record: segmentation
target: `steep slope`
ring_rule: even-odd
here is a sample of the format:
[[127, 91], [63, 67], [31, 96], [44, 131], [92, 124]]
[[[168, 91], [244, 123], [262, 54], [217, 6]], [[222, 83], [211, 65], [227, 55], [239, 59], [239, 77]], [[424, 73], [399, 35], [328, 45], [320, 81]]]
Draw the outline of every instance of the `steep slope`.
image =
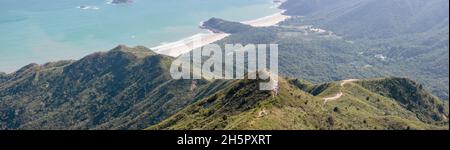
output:
[[387, 97], [391, 98], [395, 100], [401, 105], [416, 114], [418, 118], [426, 122], [432, 122], [446, 120], [448, 117], [448, 102], [447, 104], [442, 101], [425, 90], [423, 86], [411, 80], [404, 78], [388, 78], [384, 79], [375, 79], [358, 83], [363, 87], [369, 90], [374, 93]]
[[[10, 75], [10, 79], [0, 85], [0, 129], [141, 129], [157, 122], [196, 100], [197, 95], [205, 92], [191, 88], [194, 81], [188, 80], [171, 80], [168, 69], [173, 58], [166, 56], [158, 55], [143, 47], [130, 48], [125, 46], [120, 46], [108, 52], [92, 54], [78, 61], [71, 61], [51, 63], [44, 65], [31, 64]], [[195, 81], [199, 90], [208, 82], [200, 80]]]
[[280, 59], [279, 64], [280, 74], [284, 76], [304, 79], [310, 81], [317, 83], [335, 81], [350, 78], [367, 78], [386, 75], [387, 73], [375, 65], [378, 61], [371, 56], [360, 55], [360, 52], [365, 51], [365, 47], [358, 44], [354, 44], [328, 32], [322, 33], [311, 31], [307, 28], [293, 26], [283, 26], [279, 27], [253, 28], [241, 32], [235, 33], [216, 43], [221, 44], [268, 44], [278, 44], [279, 54]]
[[[360, 80], [345, 80], [340, 82], [315, 85], [299, 80], [293, 80], [293, 84], [302, 89], [316, 95], [324, 100], [324, 105], [330, 110], [337, 113], [339, 118], [346, 122], [353, 122], [350, 128], [375, 129], [386, 129], [385, 127], [377, 125], [373, 125], [374, 122], [387, 123], [391, 122], [393, 126], [388, 126], [388, 129], [425, 129], [431, 127], [418, 127], [419, 124], [428, 124], [432, 126], [431, 128], [448, 128], [448, 103], [441, 100], [432, 95], [422, 88], [424, 87], [406, 78], [376, 78], [378, 79]], [[325, 103], [326, 99], [338, 93], [343, 93], [340, 97], [334, 100]], [[402, 119], [405, 123], [399, 123]], [[421, 102], [421, 105], [416, 104]]]
[[[360, 81], [356, 82], [351, 82], [344, 84], [345, 88], [342, 88], [340, 82], [330, 83], [326, 85], [314, 85], [294, 79], [290, 80], [280, 79], [280, 95], [272, 95], [275, 93], [269, 92], [259, 91], [256, 80], [235, 81], [226, 88], [209, 97], [199, 101], [187, 107], [178, 113], [158, 124], [147, 128], [150, 130], [169, 129], [167, 130], [190, 129], [212, 129], [216, 130], [243, 129], [275, 129], [279, 130], [292, 129], [310, 130], [319, 129], [336, 129], [340, 130], [347, 129], [397, 129], [401, 130], [408, 129], [448, 129], [448, 119], [429, 122], [425, 122], [416, 116], [416, 111], [410, 111], [395, 99], [379, 95], [368, 90], [359, 85]], [[323, 98], [340, 91], [341, 89], [344, 93], [342, 97], [335, 101], [324, 104]], [[443, 107], [446, 111], [438, 114], [448, 117], [448, 105], [439, 100], [432, 107]], [[305, 91], [315, 91], [315, 96]], [[428, 116], [428, 110], [421, 109], [424, 113]], [[361, 81], [361, 83], [370, 82], [370, 81]]]
[[307, 26], [311, 25], [315, 27], [330, 31], [341, 37], [345, 40], [362, 47], [360, 52], [361, 56], [376, 58], [368, 66], [377, 68], [387, 73], [386, 75], [407, 77], [420, 82], [430, 89], [436, 95], [443, 99], [448, 100], [449, 91], [448, 87], [449, 77], [449, 30], [449, 1], [445, 0], [289, 0], [280, 7], [286, 10], [286, 14], [296, 16], [282, 24], [286, 26]]
[[[320, 128], [324, 128], [328, 125], [323, 122], [327, 117], [315, 112], [322, 110], [320, 100], [314, 99], [306, 93], [298, 90], [290, 91], [285, 90], [288, 85], [283, 79], [281, 82], [281, 92], [279, 96], [273, 96], [271, 91], [262, 91], [258, 90], [258, 80], [236, 80], [229, 83], [226, 88], [200, 101], [189, 106], [175, 115], [164, 121], [154, 126], [147, 128], [151, 130], [158, 129], [241, 129], [285, 129], [308, 128], [313, 129]], [[304, 124], [293, 123], [296, 121], [305, 121]], [[305, 120], [295, 119], [305, 117], [310, 119]], [[297, 97], [301, 98], [296, 102]], [[290, 113], [285, 111], [291, 111]]]
[[448, 19], [449, 7], [447, 0], [290, 0], [283, 4], [282, 8], [287, 9], [286, 14], [296, 16], [305, 16], [301, 19], [303, 23], [317, 25], [333, 31], [340, 35], [355, 38], [385, 38], [392, 37], [403, 34], [409, 34], [425, 32], [437, 28], [441, 28]]

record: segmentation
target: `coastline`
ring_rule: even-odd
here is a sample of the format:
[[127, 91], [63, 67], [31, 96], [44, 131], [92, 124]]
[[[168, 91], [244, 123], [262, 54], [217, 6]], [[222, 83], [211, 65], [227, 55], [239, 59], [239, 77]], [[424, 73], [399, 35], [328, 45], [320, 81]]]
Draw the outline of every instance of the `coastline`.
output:
[[[212, 33], [207, 30], [203, 29], [199, 31], [195, 30], [183, 36], [175, 38], [171, 37], [171, 33], [167, 34], [162, 34], [162, 41], [156, 40], [146, 41], [144, 34], [141, 35], [141, 30], [129, 30], [120, 28], [117, 32], [103, 32], [110, 28], [101, 28], [102, 24], [93, 24], [83, 25], [85, 23], [98, 21], [97, 15], [102, 16], [116, 9], [125, 10], [121, 7], [135, 7], [140, 5], [123, 5], [115, 7], [108, 5], [114, 5], [105, 0], [101, 4], [93, 3], [87, 3], [83, 4], [77, 3], [69, 4], [73, 8], [62, 11], [57, 15], [62, 16], [67, 13], [76, 18], [64, 20], [55, 20], [50, 17], [42, 17], [47, 19], [40, 19], [35, 22], [42, 22], [42, 26], [35, 26], [29, 27], [31, 32], [8, 32], [4, 37], [17, 37], [17, 40], [10, 40], [13, 38], [1, 38], [2, 42], [5, 41], [8, 50], [2, 53], [1, 61], [7, 62], [0, 67], [0, 71], [8, 73], [13, 73], [31, 62], [39, 64], [61, 60], [78, 60], [92, 53], [101, 51], [102, 52], [107, 51], [118, 44], [135, 45], [143, 45], [158, 53], [176, 57], [181, 54], [192, 50], [192, 46], [197, 45], [200, 47], [223, 39], [229, 36], [229, 34], [223, 33]], [[91, 19], [86, 19], [83, 23], [77, 24], [77, 28], [88, 28], [96, 32], [88, 32], [84, 33], [85, 30], [71, 30], [66, 34], [78, 33], [73, 36], [67, 36], [67, 38], [74, 38], [74, 40], [61, 40], [67, 29], [61, 25], [76, 20], [77, 17], [85, 17]], [[273, 0], [274, 3], [257, 4], [257, 8], [250, 7], [250, 9], [263, 10], [270, 7], [270, 12], [263, 15], [257, 11], [252, 11], [252, 15], [257, 17], [247, 17], [249, 20], [282, 11], [276, 7], [278, 7], [276, 0]], [[184, 30], [182, 26], [180, 29], [164, 28], [164, 32], [149, 30], [148, 32], [159, 34], [169, 32], [177, 33], [177, 30]], [[19, 20], [17, 24], [22, 25], [27, 25], [26, 21]], [[29, 41], [18, 35], [30, 35]], [[201, 39], [200, 44], [194, 44], [195, 39]], [[10, 28], [14, 29], [12, 25], [5, 24], [6, 29]], [[221, 15], [233, 14], [227, 10]], [[192, 25], [188, 25], [190, 30], [196, 27], [193, 23]], [[100, 39], [97, 45], [90, 43], [96, 40]], [[61, 33], [61, 35], [48, 34], [47, 32]], [[106, 19], [105, 24], [115, 19]], [[242, 10], [238, 11], [246, 13], [246, 9]], [[140, 22], [136, 24], [145, 24], [145, 22]], [[87, 13], [95, 13], [95, 15], [90, 15]], [[232, 21], [235, 17], [230, 17]], [[15, 53], [16, 51], [24, 54]], [[195, 21], [200, 22], [202, 19]], [[240, 19], [240, 21], [248, 19]], [[145, 26], [137, 26], [140, 28]], [[161, 41], [165, 42], [160, 44]]]
[[[223, 39], [231, 35], [227, 33], [217, 33], [210, 31], [210, 33], [200, 33], [174, 42], [163, 44], [162, 45], [150, 48], [157, 53], [174, 57], [177, 57], [192, 50], [215, 42]], [[272, 15], [266, 16], [252, 20], [245, 21], [239, 22], [248, 25], [255, 27], [267, 27], [276, 25], [281, 22], [291, 17], [283, 14], [285, 10], [280, 9], [280, 11]]]
[[253, 26], [254, 27], [267, 27], [276, 25], [281, 22], [285, 20], [290, 18], [289, 16], [283, 15], [284, 11], [285, 10], [283, 10], [279, 12], [271, 15], [256, 19], [252, 20], [246, 21], [241, 22], [241, 23]]
[[152, 50], [159, 54], [168, 55], [168, 56], [177, 57], [182, 54], [189, 52], [194, 49], [207, 45], [225, 38], [229, 36], [231, 34], [223, 33], [215, 33], [212, 32], [208, 33], [201, 33], [173, 42], [161, 45], [156, 47], [150, 48]]

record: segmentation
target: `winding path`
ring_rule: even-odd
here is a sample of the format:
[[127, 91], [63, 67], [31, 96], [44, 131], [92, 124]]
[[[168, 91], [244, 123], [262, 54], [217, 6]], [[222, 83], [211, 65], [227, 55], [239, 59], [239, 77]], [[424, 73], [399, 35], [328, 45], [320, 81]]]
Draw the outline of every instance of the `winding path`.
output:
[[357, 79], [347, 79], [349, 80], [345, 80], [341, 81], [341, 85], [340, 83], [341, 88], [340, 92], [336, 94], [337, 95], [331, 97], [327, 97], [323, 98], [324, 102], [325, 105], [328, 102], [337, 100], [343, 96], [345, 94], [342, 91], [342, 90], [346, 84], [357, 81], [360, 81]]

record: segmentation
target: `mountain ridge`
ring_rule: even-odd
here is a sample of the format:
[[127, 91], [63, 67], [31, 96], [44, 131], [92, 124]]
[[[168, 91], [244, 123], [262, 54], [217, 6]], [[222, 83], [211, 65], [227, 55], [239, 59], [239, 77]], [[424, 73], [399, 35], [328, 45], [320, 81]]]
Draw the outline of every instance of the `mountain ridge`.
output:
[[[40, 70], [40, 66], [36, 64], [29, 65], [12, 74], [14, 77], [0, 85], [0, 110], [2, 115], [0, 121], [1, 129], [140, 129], [163, 117], [172, 113], [195, 99], [195, 93], [188, 95], [192, 81], [177, 81], [171, 80], [168, 69], [173, 58], [169, 56], [156, 55], [151, 51], [142, 53], [143, 47], [130, 48], [123, 46], [119, 46], [108, 52], [100, 52], [89, 55], [81, 59], [50, 70]], [[198, 81], [199, 89], [207, 82]], [[138, 56], [134, 54], [146, 54], [146, 57]]]
[[[293, 106], [307, 107], [312, 110], [318, 108], [319, 112], [313, 112], [311, 116], [304, 114], [296, 121], [303, 120], [312, 124], [293, 124], [291, 128], [287, 124], [271, 120], [267, 120], [283, 126], [272, 126], [266, 123], [256, 121], [254, 125], [258, 129], [352, 129], [349, 124], [343, 124], [339, 126], [330, 126], [329, 104], [342, 102], [340, 100], [324, 105], [321, 98], [327, 93], [332, 94], [335, 83], [329, 83], [324, 86], [309, 83], [293, 84], [298, 79], [280, 79], [282, 88], [279, 96], [274, 97], [270, 91], [257, 91], [257, 80], [171, 80], [168, 69], [174, 57], [159, 55], [144, 47], [136, 47], [132, 48], [121, 45], [109, 51], [91, 54], [77, 61], [60, 61], [42, 65], [32, 64], [26, 66], [7, 76], [13, 76], [8, 80], [0, 84], [0, 124], [2, 129], [143, 129], [153, 125], [158, 126], [180, 113], [196, 104], [201, 104], [202, 107], [215, 103], [215, 109], [211, 109], [210, 114], [216, 111], [226, 114], [247, 116], [253, 113], [264, 116], [270, 111], [255, 106], [266, 105], [272, 107], [272, 105], [280, 106], [283, 110], [276, 110], [282, 113]], [[388, 123], [376, 126], [380, 129], [385, 128], [402, 129], [407, 126], [413, 129], [440, 129], [433, 119], [427, 124], [413, 117], [415, 113], [409, 112], [402, 107], [396, 105], [411, 119], [393, 121], [402, 125], [393, 127]], [[448, 107], [441, 107], [430, 105], [438, 109], [434, 112], [428, 113], [429, 109], [417, 109], [424, 117], [434, 113], [448, 115]], [[243, 121], [223, 129], [251, 129]], [[215, 125], [225, 127], [213, 117], [213, 126], [204, 126], [205, 129], [216, 129]], [[310, 102], [311, 106], [304, 106], [305, 99]], [[361, 127], [355, 127], [353, 129], [366, 129]], [[386, 101], [397, 103], [391, 99]], [[318, 116], [323, 119], [314, 120]], [[445, 123], [445, 117], [440, 121]], [[285, 114], [289, 118], [294, 116]], [[223, 119], [225, 115], [219, 115]], [[261, 123], [261, 127], [256, 125]], [[319, 88], [310, 88], [315, 86]]]
[[[289, 0], [281, 6], [293, 17], [277, 26], [267, 27], [252, 27], [239, 23], [213, 18], [204, 23], [204, 27], [217, 32], [233, 33], [216, 44], [233, 43], [270, 43], [279, 44], [280, 66], [279, 91], [259, 91], [257, 83], [261, 80], [173, 80], [168, 71], [172, 61], [177, 58], [158, 54], [143, 46], [131, 47], [120, 45], [110, 51], [91, 54], [79, 60], [72, 60], [53, 62], [41, 65], [32, 63], [10, 74], [0, 73], [0, 129], [148, 129], [152, 130], [203, 129], [225, 130], [232, 129], [291, 130], [295, 129], [306, 130], [427, 130], [448, 130], [448, 101], [441, 100], [448, 98], [448, 16], [438, 15], [427, 20], [426, 16], [436, 13], [441, 14], [440, 8], [448, 7], [441, 4], [449, 1], [437, 0], [425, 1], [383, 0], [376, 4], [371, 0]], [[411, 17], [407, 17], [396, 20], [391, 19], [411, 13]], [[404, 29], [396, 31], [405, 24], [412, 24]], [[430, 6], [431, 10], [423, 10], [423, 6]], [[359, 27], [358, 21], [368, 26]], [[358, 79], [346, 83], [346, 79]], [[406, 9], [404, 13], [394, 13]], [[386, 14], [369, 17], [381, 13]]]
[[[369, 98], [360, 99], [355, 99], [354, 96], [361, 95], [352, 93], [346, 89], [344, 98], [324, 104], [322, 97], [338, 91], [335, 87], [340, 86], [340, 82], [329, 83], [329, 87], [325, 89], [322, 93], [315, 96], [297, 87], [299, 80], [295, 79], [280, 79], [280, 91], [279, 95], [274, 95], [269, 92], [262, 96], [247, 95], [246, 93], [259, 93], [255, 84], [246, 87], [242, 87], [238, 84], [218, 92], [212, 96], [199, 101], [187, 107], [171, 117], [153, 126], [146, 129], [149, 130], [216, 130], [234, 130], [232, 129], [257, 130], [274, 130], [298, 129], [302, 130], [325, 129], [341, 130], [344, 129], [393, 129], [397, 130], [416, 129], [431, 129], [448, 130], [448, 119], [440, 120], [434, 120], [433, 123], [422, 120], [416, 117], [414, 112], [409, 111], [392, 99], [380, 96], [375, 102], [370, 102], [372, 98], [377, 98], [377, 96], [369, 96]], [[230, 98], [227, 99], [226, 95], [234, 95], [241, 94], [245, 97], [254, 99], [241, 103]], [[448, 116], [448, 104], [443, 103], [438, 106], [446, 107], [446, 112], [442, 112], [442, 115]], [[359, 83], [349, 83], [345, 87], [358, 86], [360, 89]], [[371, 80], [364, 80], [358, 82], [365, 83]], [[257, 80], [251, 81], [240, 81], [245, 82], [253, 83]], [[239, 109], [243, 107], [247, 108], [245, 110]], [[228, 110], [234, 110], [230, 114]], [[242, 107], [232, 107], [237, 105]], [[389, 80], [387, 78], [380, 80]], [[351, 105], [347, 105], [349, 101]]]

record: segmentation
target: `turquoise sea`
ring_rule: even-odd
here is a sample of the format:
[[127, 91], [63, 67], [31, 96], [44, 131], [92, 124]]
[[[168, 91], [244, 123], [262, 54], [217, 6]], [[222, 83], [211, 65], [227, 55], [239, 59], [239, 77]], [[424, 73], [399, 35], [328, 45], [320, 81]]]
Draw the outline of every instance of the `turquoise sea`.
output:
[[[166, 42], [172, 42], [202, 32], [208, 32], [198, 28], [199, 23], [213, 17], [217, 17], [235, 21], [241, 21], [254, 19], [272, 14], [278, 11], [273, 5], [272, 0], [134, 0], [133, 4], [113, 5], [109, 4], [104, 0], [0, 0], [0, 72], [12, 72], [29, 63], [37, 63], [41, 64], [50, 61], [69, 59], [78, 59], [93, 52], [109, 50], [119, 44], [124, 44], [132, 46], [139, 45], [150, 47], [157, 46]], [[79, 6], [86, 6], [82, 10]]]

